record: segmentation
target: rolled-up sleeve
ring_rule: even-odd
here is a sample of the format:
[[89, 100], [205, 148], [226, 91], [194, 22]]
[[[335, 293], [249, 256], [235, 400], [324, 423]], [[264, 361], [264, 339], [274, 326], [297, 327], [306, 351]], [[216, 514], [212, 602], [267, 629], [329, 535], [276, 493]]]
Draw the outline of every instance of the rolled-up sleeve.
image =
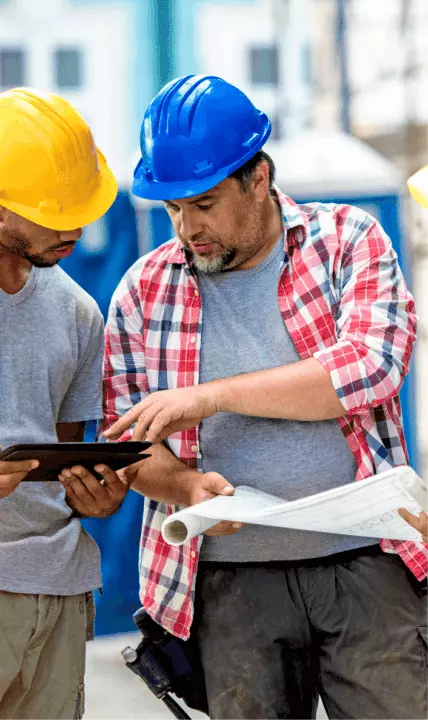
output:
[[[416, 336], [417, 319], [413, 298], [407, 288], [390, 240], [377, 222], [367, 223], [355, 227], [342, 242], [337, 278], [338, 282], [339, 307], [336, 324], [338, 341], [332, 346], [316, 352], [314, 356], [329, 373], [336, 392], [348, 414], [366, 413], [368, 408], [378, 406], [397, 394], [408, 371], [413, 347]], [[342, 235], [346, 233], [351, 223], [343, 222]]]

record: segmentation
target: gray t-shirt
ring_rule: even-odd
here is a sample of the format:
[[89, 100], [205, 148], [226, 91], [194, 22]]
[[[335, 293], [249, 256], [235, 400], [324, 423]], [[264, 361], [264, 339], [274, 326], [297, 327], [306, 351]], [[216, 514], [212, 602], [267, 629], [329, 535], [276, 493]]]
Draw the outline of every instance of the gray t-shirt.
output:
[[[24, 289], [11, 296], [0, 289], [0, 444], [4, 447], [24, 443], [57, 443], [56, 424], [101, 418], [103, 330], [103, 320], [95, 301], [60, 268], [56, 266], [51, 268], [33, 268]], [[63, 488], [59, 482], [22, 482], [12, 494], [0, 500], [0, 590], [21, 593], [72, 595], [94, 589], [101, 586], [100, 555], [96, 542], [82, 529], [79, 519], [71, 517], [72, 512], [65, 501]]]
[[[259, 418], [226, 413], [220, 413], [203, 421], [200, 430], [200, 443], [203, 471], [220, 471], [233, 485], [246, 484], [289, 501], [354, 481], [356, 474], [356, 461], [336, 420], [308, 422]], [[255, 268], [245, 271], [235, 271], [209, 275], [202, 273], [198, 275], [202, 301], [202, 340], [200, 382], [204, 382], [248, 372], [271, 368], [298, 361], [299, 356], [282, 318], [278, 303], [278, 285], [284, 257], [284, 242], [282, 237], [269, 256]], [[319, 557], [374, 543], [373, 538], [357, 538], [339, 535], [289, 530], [248, 525], [233, 536], [221, 537], [204, 537], [200, 559], [232, 562], [291, 560]]]

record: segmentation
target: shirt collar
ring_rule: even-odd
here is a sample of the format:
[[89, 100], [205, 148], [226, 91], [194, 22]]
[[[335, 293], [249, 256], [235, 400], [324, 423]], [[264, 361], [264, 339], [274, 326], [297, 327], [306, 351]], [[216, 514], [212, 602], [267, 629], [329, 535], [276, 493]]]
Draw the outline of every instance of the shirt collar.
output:
[[[274, 192], [276, 195], [282, 214], [284, 234], [284, 250], [289, 253], [305, 239], [306, 235], [309, 231], [309, 223], [307, 218], [300, 208], [292, 199], [287, 196], [276, 186], [274, 186]], [[188, 265], [188, 259], [187, 252], [177, 238], [171, 245], [168, 261], [172, 264], [184, 264]]]

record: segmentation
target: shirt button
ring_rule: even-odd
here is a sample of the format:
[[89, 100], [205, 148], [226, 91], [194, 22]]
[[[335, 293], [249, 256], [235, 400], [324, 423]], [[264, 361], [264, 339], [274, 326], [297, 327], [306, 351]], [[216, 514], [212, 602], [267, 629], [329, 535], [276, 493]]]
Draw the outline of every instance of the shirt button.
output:
[[196, 342], [196, 337], [192, 336], [190, 340], [192, 344], [195, 344]]
[[198, 445], [192, 445], [191, 447], [191, 451], [196, 453], [198, 450]]
[[196, 553], [195, 551], [191, 551], [191, 556], [192, 558], [196, 558]]

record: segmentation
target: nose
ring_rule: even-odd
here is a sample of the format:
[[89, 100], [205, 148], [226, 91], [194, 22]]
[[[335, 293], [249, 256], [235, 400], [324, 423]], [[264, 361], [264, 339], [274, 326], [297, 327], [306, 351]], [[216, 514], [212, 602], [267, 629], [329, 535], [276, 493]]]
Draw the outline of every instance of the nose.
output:
[[70, 242], [76, 242], [81, 238], [82, 234], [82, 228], [78, 228], [68, 231], [61, 231], [60, 234], [60, 238], [61, 242], [65, 243]]
[[190, 240], [199, 234], [203, 229], [202, 224], [196, 213], [191, 212], [187, 211], [182, 211], [180, 216], [179, 227], [179, 233], [182, 238]]

